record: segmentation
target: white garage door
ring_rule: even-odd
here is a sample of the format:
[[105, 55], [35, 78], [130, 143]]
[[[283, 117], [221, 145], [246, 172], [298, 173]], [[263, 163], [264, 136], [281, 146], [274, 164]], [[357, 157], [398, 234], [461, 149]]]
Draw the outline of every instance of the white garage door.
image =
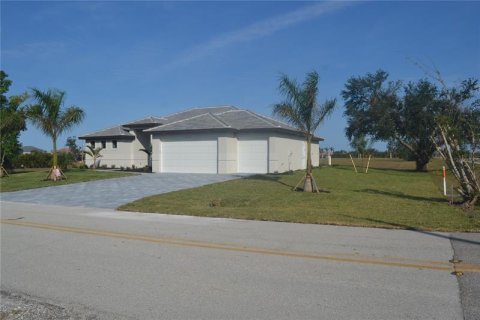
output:
[[193, 173], [217, 173], [217, 137], [212, 137], [188, 135], [179, 135], [177, 136], [163, 137], [161, 144], [161, 162], [162, 172]]
[[238, 172], [243, 173], [268, 173], [268, 140], [242, 140], [238, 139]]

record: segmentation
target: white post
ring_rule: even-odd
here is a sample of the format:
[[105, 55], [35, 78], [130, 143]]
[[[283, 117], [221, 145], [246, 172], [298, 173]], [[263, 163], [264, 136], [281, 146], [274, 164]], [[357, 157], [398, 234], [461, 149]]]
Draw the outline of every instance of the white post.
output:
[[332, 158], [330, 154], [327, 156], [328, 160], [328, 165], [331, 166], [332, 164]]
[[443, 191], [445, 197], [447, 195], [446, 184], [446, 171], [445, 166], [442, 167], [443, 183]]

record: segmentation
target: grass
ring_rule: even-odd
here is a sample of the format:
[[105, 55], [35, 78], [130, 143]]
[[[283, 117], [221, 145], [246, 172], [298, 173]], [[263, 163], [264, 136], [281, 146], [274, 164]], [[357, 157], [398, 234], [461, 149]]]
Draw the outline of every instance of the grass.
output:
[[56, 186], [102, 179], [117, 178], [131, 175], [131, 173], [108, 172], [84, 169], [71, 169], [64, 172], [68, 179], [57, 181], [45, 180], [45, 179], [50, 169], [34, 169], [30, 170], [22, 170], [12, 173], [7, 177], [0, 178], [0, 192], [7, 192], [38, 188], [52, 186]]
[[449, 231], [480, 231], [480, 214], [479, 210], [467, 213], [458, 207], [449, 205], [442, 193], [441, 163], [433, 163], [434, 170], [427, 173], [418, 173], [407, 169], [415, 168], [413, 164], [402, 161], [389, 161], [381, 159], [373, 162], [368, 174], [355, 173], [350, 165], [337, 165], [315, 169], [314, 175], [322, 192], [318, 195], [291, 191], [304, 173], [300, 171], [288, 174], [272, 175], [258, 175], [236, 180], [144, 198], [120, 207], [121, 210], [215, 217], [306, 223], [424, 230]]

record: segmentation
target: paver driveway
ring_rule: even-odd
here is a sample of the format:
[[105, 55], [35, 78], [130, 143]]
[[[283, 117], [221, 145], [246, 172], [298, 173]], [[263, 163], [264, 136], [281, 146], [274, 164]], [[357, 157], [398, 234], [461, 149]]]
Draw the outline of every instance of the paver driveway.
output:
[[102, 180], [59, 186], [3, 193], [0, 194], [1, 200], [7, 201], [62, 205], [69, 206], [91, 207], [98, 208], [116, 208], [119, 206], [147, 196], [200, 186], [213, 183], [235, 179], [241, 177], [237, 175], [193, 174], [161, 173], [155, 173], [153, 174], [142, 174], [134, 176]]

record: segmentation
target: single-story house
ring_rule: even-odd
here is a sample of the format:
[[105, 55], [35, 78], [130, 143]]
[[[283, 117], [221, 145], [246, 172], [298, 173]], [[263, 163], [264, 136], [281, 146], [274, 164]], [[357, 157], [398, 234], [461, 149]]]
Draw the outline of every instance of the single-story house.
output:
[[[306, 168], [306, 144], [304, 136], [300, 131], [284, 123], [251, 111], [231, 106], [212, 107], [196, 108], [161, 117], [148, 117], [135, 121], [84, 135], [78, 138], [95, 147], [101, 147], [101, 165], [120, 167], [143, 167], [151, 164], [153, 172], [214, 173], [278, 173]], [[319, 166], [319, 141], [324, 140], [316, 136], [312, 143], [312, 166]], [[94, 161], [87, 156], [86, 164], [91, 165]], [[146, 151], [150, 151], [150, 156]]]

